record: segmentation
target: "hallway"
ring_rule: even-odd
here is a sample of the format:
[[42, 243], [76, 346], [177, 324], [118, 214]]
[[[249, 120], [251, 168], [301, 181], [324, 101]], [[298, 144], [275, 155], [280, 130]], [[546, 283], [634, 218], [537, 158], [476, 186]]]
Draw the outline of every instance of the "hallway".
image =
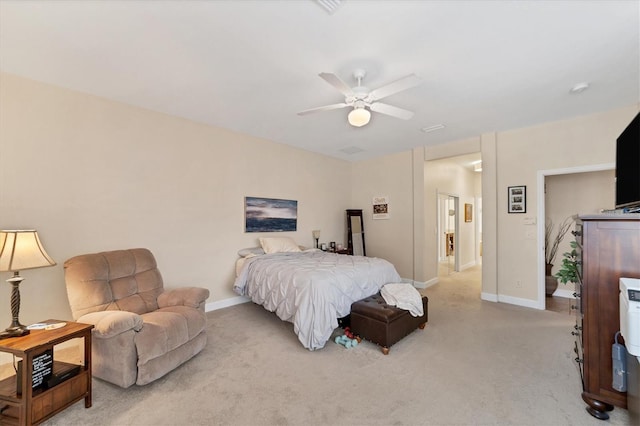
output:
[[[477, 265], [460, 272], [453, 271], [453, 266], [444, 261], [439, 263], [439, 284], [448, 288], [457, 296], [467, 298], [479, 298], [482, 290], [482, 265]], [[573, 311], [570, 306], [574, 303], [574, 299], [554, 296], [555, 297], [546, 297], [546, 310], [573, 315]]]

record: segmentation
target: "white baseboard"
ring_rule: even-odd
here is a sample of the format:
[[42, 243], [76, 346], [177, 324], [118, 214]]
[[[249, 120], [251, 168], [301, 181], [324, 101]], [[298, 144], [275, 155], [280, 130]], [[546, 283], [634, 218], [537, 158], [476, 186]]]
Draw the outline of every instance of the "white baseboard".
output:
[[[205, 312], [213, 311], [240, 304], [246, 303], [251, 301], [250, 297], [242, 296], [234, 297], [217, 301], [208, 303], [205, 306]], [[424, 289], [429, 287], [437, 283], [438, 281], [437, 277], [432, 279], [425, 282], [416, 281], [409, 279], [402, 279], [402, 283], [403, 282], [411, 283], [415, 287], [420, 289]]]
[[416, 281], [410, 280], [412, 281], [402, 281], [404, 282], [408, 282], [412, 284], [416, 289], [425, 289], [426, 287], [426, 286], [424, 282]]
[[435, 277], [431, 279], [425, 282], [424, 283], [424, 287], [422, 288], [427, 288], [432, 286], [438, 283], [439, 281], [438, 277]]
[[415, 288], [420, 289], [425, 289], [433, 285], [438, 283], [438, 278], [436, 277], [424, 282], [420, 281], [416, 281], [409, 279], [404, 279], [403, 277], [402, 282], [404, 282], [411, 283]]
[[[481, 299], [487, 301], [505, 303], [536, 309], [545, 309], [539, 306], [538, 302], [533, 300], [482, 292], [481, 295]], [[205, 312], [208, 312], [240, 304], [250, 302], [250, 298], [243, 296], [239, 296], [209, 303], [205, 304]], [[437, 278], [434, 278], [425, 282], [413, 281], [414, 280], [403, 279], [403, 282], [407, 282], [413, 284], [415, 288], [425, 289], [439, 282]], [[561, 297], [569, 297], [573, 298], [573, 293], [566, 290], [558, 290], [553, 294]]]
[[498, 302], [498, 297], [497, 295], [492, 293], [488, 293], [482, 292], [481, 295], [481, 300], [483, 300], [493, 302]]
[[475, 260], [473, 261], [463, 265], [461, 265], [460, 270], [461, 271], [463, 271], [470, 268], [474, 267], [476, 264]]
[[498, 302], [503, 303], [507, 303], [511, 304], [535, 309], [544, 310], [544, 307], [540, 305], [537, 301], [533, 300], [520, 298], [509, 296], [502, 295], [498, 295]]
[[237, 296], [235, 297], [221, 300], [205, 304], [205, 312], [215, 311], [216, 310], [221, 309], [232, 306], [245, 303], [251, 301], [251, 299], [245, 296]]
[[505, 303], [524, 307], [536, 309], [543, 310], [544, 308], [540, 306], [538, 302], [534, 300], [519, 298], [515, 297], [496, 294], [482, 292], [481, 295], [481, 300], [493, 302]]

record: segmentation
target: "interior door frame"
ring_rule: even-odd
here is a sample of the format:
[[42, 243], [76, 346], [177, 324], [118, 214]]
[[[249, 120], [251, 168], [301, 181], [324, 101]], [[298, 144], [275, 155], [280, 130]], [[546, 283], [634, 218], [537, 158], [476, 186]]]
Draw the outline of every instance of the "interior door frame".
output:
[[459, 196], [453, 193], [437, 191], [436, 196], [437, 215], [438, 225], [438, 252], [437, 250], [438, 264], [440, 261], [440, 249], [442, 245], [444, 237], [444, 231], [443, 220], [441, 212], [442, 211], [441, 200], [441, 196], [448, 198], [452, 198], [454, 202], [454, 257], [454, 272], [460, 272], [459, 247], [459, 204]]
[[541, 170], [537, 172], [537, 247], [537, 267], [538, 299], [535, 308], [542, 310], [546, 310], [545, 287], [545, 254], [544, 249], [545, 231], [546, 201], [545, 180], [546, 176], [602, 171], [615, 170], [615, 163], [604, 163], [594, 165], [580, 166], [568, 168]]

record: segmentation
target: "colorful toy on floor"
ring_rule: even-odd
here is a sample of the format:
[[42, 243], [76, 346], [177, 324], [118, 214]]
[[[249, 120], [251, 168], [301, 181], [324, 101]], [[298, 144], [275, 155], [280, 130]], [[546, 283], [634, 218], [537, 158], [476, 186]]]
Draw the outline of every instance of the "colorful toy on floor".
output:
[[346, 348], [349, 349], [349, 348], [357, 346], [358, 342], [358, 340], [347, 337], [347, 335], [339, 335], [341, 336], [336, 336], [335, 341], [335, 343], [342, 345]]
[[361, 343], [362, 340], [360, 336], [355, 335], [350, 329], [350, 327], [345, 327], [344, 330], [344, 335], [353, 340], [357, 340], [358, 343]]
[[354, 339], [356, 338], [354, 334], [351, 332], [350, 327], [345, 327], [344, 330], [344, 335], [348, 337], [350, 339]]

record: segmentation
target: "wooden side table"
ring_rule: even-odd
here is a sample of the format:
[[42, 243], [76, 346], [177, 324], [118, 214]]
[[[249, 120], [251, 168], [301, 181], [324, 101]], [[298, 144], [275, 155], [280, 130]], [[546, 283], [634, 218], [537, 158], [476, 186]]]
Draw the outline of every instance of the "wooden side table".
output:
[[[18, 382], [17, 374], [0, 381], [0, 424], [24, 426], [39, 424], [78, 401], [84, 398], [86, 409], [92, 406], [91, 344], [91, 332], [93, 325], [71, 322], [67, 322], [66, 326], [52, 330], [31, 330], [30, 335], [0, 340], [0, 352], [10, 353], [21, 359], [23, 368], [20, 380], [21, 394], [17, 392]], [[84, 338], [84, 361], [77, 374], [55, 385], [36, 389], [32, 389], [33, 362], [34, 358], [62, 343], [75, 338]], [[56, 360], [54, 356], [53, 365], [53, 371], [65, 363]], [[64, 321], [54, 320], [47, 320], [42, 323], [58, 323]]]

